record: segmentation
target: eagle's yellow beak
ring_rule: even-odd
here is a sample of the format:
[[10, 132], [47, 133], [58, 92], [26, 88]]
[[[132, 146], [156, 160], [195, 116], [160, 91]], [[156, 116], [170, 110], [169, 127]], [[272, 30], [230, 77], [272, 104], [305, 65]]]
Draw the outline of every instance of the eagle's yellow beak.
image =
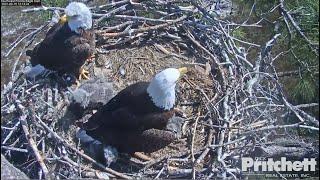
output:
[[187, 67], [181, 67], [183, 68], [179, 68], [178, 70], [180, 73], [180, 77], [181, 77], [188, 72], [188, 71]]
[[67, 23], [67, 18], [68, 20], [67, 15], [64, 15], [59, 18], [59, 23], [63, 25], [66, 21]]

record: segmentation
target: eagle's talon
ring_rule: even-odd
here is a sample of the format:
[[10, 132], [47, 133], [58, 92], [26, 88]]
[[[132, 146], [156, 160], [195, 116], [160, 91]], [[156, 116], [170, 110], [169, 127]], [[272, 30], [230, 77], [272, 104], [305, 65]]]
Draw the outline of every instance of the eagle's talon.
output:
[[89, 76], [89, 71], [88, 71], [84, 69], [80, 69], [80, 74], [78, 79], [81, 80], [83, 79], [88, 80], [89, 79], [88, 74]]

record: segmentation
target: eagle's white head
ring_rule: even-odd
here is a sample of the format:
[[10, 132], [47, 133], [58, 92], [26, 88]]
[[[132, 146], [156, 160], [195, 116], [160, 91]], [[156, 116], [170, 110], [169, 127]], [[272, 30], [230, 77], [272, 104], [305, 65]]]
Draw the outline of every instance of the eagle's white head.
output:
[[177, 69], [175, 68], [168, 68], [164, 70], [157, 74], [156, 75], [151, 81], [147, 89], [147, 91], [152, 100], [155, 104], [158, 107], [163, 108], [166, 110], [172, 109], [175, 103], [175, 87], [178, 80], [187, 72], [187, 67]]
[[72, 2], [66, 7], [65, 12], [65, 17], [61, 17], [64, 18], [66, 18], [68, 22], [68, 25], [73, 32], [79, 33], [79, 28], [81, 28], [85, 30], [90, 29], [91, 29], [92, 25], [92, 15], [90, 10], [84, 3], [78, 2]]

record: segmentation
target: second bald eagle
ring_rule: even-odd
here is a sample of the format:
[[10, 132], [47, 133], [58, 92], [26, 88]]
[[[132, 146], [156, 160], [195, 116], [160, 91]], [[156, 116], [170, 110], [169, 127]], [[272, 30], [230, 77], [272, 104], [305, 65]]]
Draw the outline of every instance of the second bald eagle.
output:
[[93, 55], [95, 50], [95, 35], [92, 29], [92, 15], [89, 9], [85, 4], [78, 2], [72, 2], [65, 8], [65, 15], [61, 17], [59, 23], [55, 24], [47, 33], [45, 39], [32, 50], [27, 51], [27, 55], [31, 57], [31, 64], [34, 66], [39, 64], [48, 69], [56, 71], [60, 74], [69, 73], [79, 77], [79, 79], [83, 78], [87, 79], [87, 72], [82, 67], [86, 61], [90, 59]]
[[178, 80], [187, 72], [187, 68], [178, 68], [180, 69], [170, 68], [166, 69], [157, 74], [150, 82], [138, 82], [122, 90], [105, 105], [100, 108], [95, 114], [91, 116], [87, 123], [83, 124], [83, 128], [88, 135], [108, 145], [114, 146], [121, 152], [131, 153], [136, 152], [152, 152], [165, 146], [172, 142], [175, 138], [175, 134], [164, 130], [168, 127], [168, 120], [174, 116], [174, 109], [176, 97], [175, 94], [175, 87]]

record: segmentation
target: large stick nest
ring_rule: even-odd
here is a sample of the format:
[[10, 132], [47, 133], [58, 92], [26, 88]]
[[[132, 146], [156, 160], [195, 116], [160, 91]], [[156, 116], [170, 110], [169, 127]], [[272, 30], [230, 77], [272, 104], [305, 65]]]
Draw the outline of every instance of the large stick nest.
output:
[[[153, 159], [146, 162], [124, 155], [114, 164], [106, 169], [83, 153], [75, 136], [75, 117], [67, 111], [68, 103], [67, 90], [54, 80], [49, 78], [43, 78], [36, 81], [28, 81], [22, 73], [27, 63], [18, 63], [14, 68], [11, 81], [5, 87], [1, 95], [1, 142], [2, 152], [15, 165], [33, 178], [48, 176], [63, 178], [91, 177], [96, 178], [114, 177], [129, 178], [145, 177], [172, 178], [182, 177], [191, 178], [229, 177], [234, 178], [243, 176], [240, 165], [242, 156], [272, 156], [312, 157], [318, 154], [317, 148], [312, 148], [319, 142], [312, 138], [319, 129], [319, 121], [289, 102], [283, 94], [282, 89], [271, 61], [272, 57], [272, 47], [276, 42], [279, 33], [259, 48], [261, 52], [255, 59], [246, 59], [245, 47], [238, 47], [229, 32], [240, 26], [213, 16], [203, 2], [187, 1], [143, 1], [139, 3], [124, 0], [116, 3], [92, 7], [97, 35], [97, 55], [95, 64], [88, 65], [92, 75], [98, 77], [102, 76], [113, 82], [116, 92], [135, 82], [149, 80], [158, 72], [168, 67], [188, 66], [191, 70], [181, 81], [178, 86], [178, 108], [187, 121], [183, 125], [184, 137], [157, 152], [146, 154]], [[26, 34], [27, 38], [17, 43], [24, 43], [24, 48], [32, 48], [36, 37], [43, 31], [47, 31], [49, 26], [44, 25], [32, 33]], [[46, 10], [62, 12], [63, 8], [44, 7], [25, 10], [27, 12]], [[297, 148], [293, 153], [289, 146]]]

